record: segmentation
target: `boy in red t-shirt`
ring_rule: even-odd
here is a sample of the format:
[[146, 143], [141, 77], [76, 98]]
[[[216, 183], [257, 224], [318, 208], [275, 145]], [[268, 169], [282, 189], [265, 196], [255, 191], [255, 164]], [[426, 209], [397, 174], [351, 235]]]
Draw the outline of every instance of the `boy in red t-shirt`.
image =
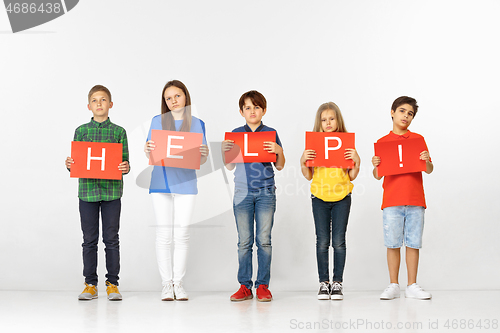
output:
[[[422, 243], [422, 235], [424, 223], [424, 214], [426, 206], [421, 171], [403, 174], [385, 176], [383, 184], [384, 191], [382, 208], [383, 212], [384, 242], [387, 249], [387, 260], [391, 283], [381, 294], [380, 299], [393, 299], [399, 297], [400, 291], [398, 280], [400, 261], [400, 249], [403, 245], [403, 239], [406, 247], [406, 261], [408, 276], [408, 283], [405, 293], [405, 297], [420, 299], [431, 299], [431, 294], [423, 290], [416, 282], [418, 267], [419, 253]], [[404, 140], [411, 138], [422, 137], [418, 134], [410, 132], [408, 128], [416, 114], [418, 109], [417, 101], [411, 97], [401, 96], [394, 101], [391, 110], [391, 115], [393, 123], [393, 130], [387, 135], [381, 138], [377, 142]], [[433, 170], [433, 165], [427, 149], [420, 153], [420, 159], [426, 161], [426, 173], [430, 174]], [[378, 177], [377, 167], [381, 162], [380, 156], [373, 156], [372, 163], [374, 167], [373, 174], [378, 181], [383, 177]]]

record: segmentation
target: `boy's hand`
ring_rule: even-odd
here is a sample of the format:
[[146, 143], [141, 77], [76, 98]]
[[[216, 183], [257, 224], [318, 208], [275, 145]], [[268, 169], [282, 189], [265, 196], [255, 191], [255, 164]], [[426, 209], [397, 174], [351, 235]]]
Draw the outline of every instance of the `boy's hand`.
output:
[[200, 152], [202, 157], [207, 157], [209, 154], [209, 149], [207, 145], [202, 144], [201, 146], [200, 144]]
[[149, 153], [155, 149], [155, 146], [154, 141], [150, 140], [146, 142], [144, 149], [145, 153]]
[[310, 148], [309, 150], [305, 149], [301, 157], [301, 164], [305, 164], [306, 162], [306, 161], [315, 159], [316, 155], [316, 154], [315, 150], [311, 150]]
[[422, 151], [420, 154], [420, 159], [425, 161], [428, 162], [430, 161], [430, 156], [428, 152], [429, 151]]
[[344, 154], [344, 158], [347, 160], [353, 160], [353, 161], [355, 164], [355, 166], [359, 166], [360, 162], [360, 158], [356, 150], [351, 148], [347, 148]]
[[128, 161], [123, 161], [125, 162], [120, 163], [118, 167], [118, 169], [122, 171], [123, 174], [127, 174], [128, 173], [130, 169]]
[[232, 140], [225, 140], [222, 142], [221, 149], [223, 153], [224, 153], [232, 149], [234, 145], [234, 141]]
[[70, 170], [71, 168], [71, 164], [75, 163], [74, 162], [74, 161], [71, 157], [67, 157], [65, 162], [66, 168]]
[[380, 157], [376, 156], [373, 156], [372, 159], [372, 163], [374, 167], [378, 167], [380, 165], [381, 161]]
[[275, 142], [264, 142], [264, 150], [268, 152], [268, 153], [281, 154], [283, 151], [281, 147]]

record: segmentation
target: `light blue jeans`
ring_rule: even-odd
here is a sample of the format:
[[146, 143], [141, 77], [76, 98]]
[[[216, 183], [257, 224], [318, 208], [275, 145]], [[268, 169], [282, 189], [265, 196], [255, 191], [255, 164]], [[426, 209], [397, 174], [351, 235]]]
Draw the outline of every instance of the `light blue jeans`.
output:
[[258, 272], [255, 284], [256, 289], [259, 285], [269, 285], [270, 275], [270, 269], [272, 253], [271, 238], [271, 232], [274, 220], [274, 215], [276, 208], [276, 196], [274, 188], [266, 188], [253, 191], [236, 190], [233, 202], [233, 207], [238, 234], [238, 258], [239, 262], [238, 277], [239, 283], [251, 289], [253, 284], [252, 279], [253, 272], [252, 267], [252, 259], [254, 239], [255, 239], [257, 246]]
[[424, 224], [424, 218], [425, 208], [418, 206], [392, 206], [383, 209], [384, 245], [388, 248], [398, 248], [402, 247], [403, 243], [408, 247], [416, 249], [420, 249], [422, 246], [422, 239]]

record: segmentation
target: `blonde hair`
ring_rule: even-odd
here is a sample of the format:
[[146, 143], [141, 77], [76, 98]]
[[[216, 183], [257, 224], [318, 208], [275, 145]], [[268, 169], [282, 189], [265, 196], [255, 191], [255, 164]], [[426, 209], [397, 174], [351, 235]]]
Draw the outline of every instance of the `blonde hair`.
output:
[[323, 111], [330, 110], [334, 111], [336, 120], [337, 126], [336, 132], [347, 132], [343, 118], [341, 112], [339, 108], [335, 103], [331, 102], [327, 102], [320, 105], [316, 114], [314, 126], [313, 131], [316, 132], [323, 132], [323, 130], [321, 122], [321, 116], [323, 112]]

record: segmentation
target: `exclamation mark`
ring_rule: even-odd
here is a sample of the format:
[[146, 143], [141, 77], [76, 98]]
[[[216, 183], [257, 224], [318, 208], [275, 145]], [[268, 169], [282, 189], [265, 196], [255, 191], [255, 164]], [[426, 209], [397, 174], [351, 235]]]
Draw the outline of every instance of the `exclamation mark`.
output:
[[398, 145], [399, 157], [399, 159], [401, 163], [398, 165], [401, 167], [403, 167], [402, 158], [402, 145]]

